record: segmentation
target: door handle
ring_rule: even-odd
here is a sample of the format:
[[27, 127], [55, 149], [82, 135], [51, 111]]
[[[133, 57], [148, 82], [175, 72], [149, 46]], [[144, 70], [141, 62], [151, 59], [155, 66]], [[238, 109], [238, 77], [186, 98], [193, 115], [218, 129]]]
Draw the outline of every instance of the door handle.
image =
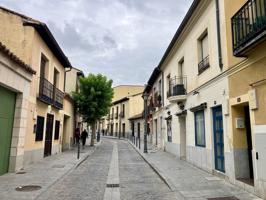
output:
[[259, 158], [258, 152], [256, 152], [256, 160], [260, 159]]

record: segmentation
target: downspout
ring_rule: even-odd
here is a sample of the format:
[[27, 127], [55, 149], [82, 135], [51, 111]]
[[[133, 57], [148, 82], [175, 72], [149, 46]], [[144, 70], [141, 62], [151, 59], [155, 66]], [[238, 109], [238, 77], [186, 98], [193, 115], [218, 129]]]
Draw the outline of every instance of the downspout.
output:
[[162, 89], [161, 87], [162, 92], [161, 96], [162, 94], [162, 107], [164, 107], [164, 72], [160, 70], [161, 71], [162, 79], [162, 87], [161, 85]]
[[64, 91], [65, 93], [66, 80], [66, 73], [72, 70], [72, 68], [71, 66], [69, 70], [65, 70], [64, 73]]
[[217, 36], [218, 48], [218, 52], [219, 66], [222, 71], [223, 68], [222, 52], [221, 45], [221, 35], [220, 30], [221, 32], [220, 23], [220, 15], [219, 0], [216, 0], [216, 18], [217, 32]]

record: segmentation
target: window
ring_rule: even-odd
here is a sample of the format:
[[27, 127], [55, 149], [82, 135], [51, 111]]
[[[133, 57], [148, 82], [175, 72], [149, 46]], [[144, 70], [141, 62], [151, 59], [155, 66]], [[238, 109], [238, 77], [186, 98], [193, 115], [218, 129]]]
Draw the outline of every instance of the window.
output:
[[60, 125], [60, 121], [56, 120], [55, 125], [55, 132], [54, 139], [57, 140], [59, 139]]
[[179, 62], [178, 71], [178, 75], [179, 77], [183, 77], [184, 63], [184, 58], [182, 58]]
[[122, 116], [120, 117], [124, 117], [125, 115], [125, 104], [123, 104], [122, 107]]
[[167, 78], [167, 86], [168, 90], [167, 93], [167, 97], [170, 97], [171, 95], [171, 83], [170, 74], [168, 74], [166, 78]]
[[41, 78], [45, 78], [47, 76], [45, 76], [47, 73], [47, 68], [49, 67], [46, 67], [48, 61], [47, 60], [44, 55], [41, 56], [40, 71], [40, 76]]
[[205, 127], [204, 114], [204, 110], [200, 110], [202, 111], [198, 111], [194, 113], [195, 119], [195, 145], [198, 146], [205, 147], [206, 143], [205, 145]]
[[43, 139], [44, 122], [44, 117], [40, 116], [37, 116], [37, 121], [36, 130], [35, 141], [42, 141]]
[[167, 138], [168, 142], [172, 142], [172, 120], [167, 120]]
[[198, 72], [199, 74], [206, 70], [210, 65], [209, 64], [209, 55], [208, 38], [208, 34], [206, 30], [201, 37], [199, 39], [199, 57]]
[[132, 127], [132, 136], [135, 136], [134, 127], [135, 129], [134, 125], [135, 126], [133, 121], [131, 125]]
[[162, 95], [162, 82], [160, 78], [158, 85], [158, 91], [159, 95]]

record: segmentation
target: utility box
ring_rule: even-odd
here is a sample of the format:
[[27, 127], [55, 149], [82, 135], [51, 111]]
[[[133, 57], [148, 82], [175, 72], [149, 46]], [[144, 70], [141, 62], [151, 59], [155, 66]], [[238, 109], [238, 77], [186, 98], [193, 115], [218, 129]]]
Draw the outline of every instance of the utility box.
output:
[[236, 128], [239, 129], [244, 129], [245, 127], [245, 122], [244, 118], [236, 118], [235, 120], [236, 124]]
[[[257, 173], [258, 179], [262, 181], [266, 181], [266, 126], [264, 126], [264, 128], [259, 128], [262, 127], [263, 126], [255, 126], [254, 130], [255, 140], [256, 157], [257, 167]], [[258, 128], [256, 127], [260, 127]]]

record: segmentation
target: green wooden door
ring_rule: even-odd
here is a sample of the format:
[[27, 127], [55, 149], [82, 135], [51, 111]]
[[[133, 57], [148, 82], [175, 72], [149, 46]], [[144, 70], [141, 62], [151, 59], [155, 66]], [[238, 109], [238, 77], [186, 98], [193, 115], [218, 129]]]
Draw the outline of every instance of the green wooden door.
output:
[[8, 172], [9, 162], [10, 149], [11, 143], [12, 133], [14, 114], [15, 106], [16, 94], [0, 86], [0, 175], [1, 175]]

